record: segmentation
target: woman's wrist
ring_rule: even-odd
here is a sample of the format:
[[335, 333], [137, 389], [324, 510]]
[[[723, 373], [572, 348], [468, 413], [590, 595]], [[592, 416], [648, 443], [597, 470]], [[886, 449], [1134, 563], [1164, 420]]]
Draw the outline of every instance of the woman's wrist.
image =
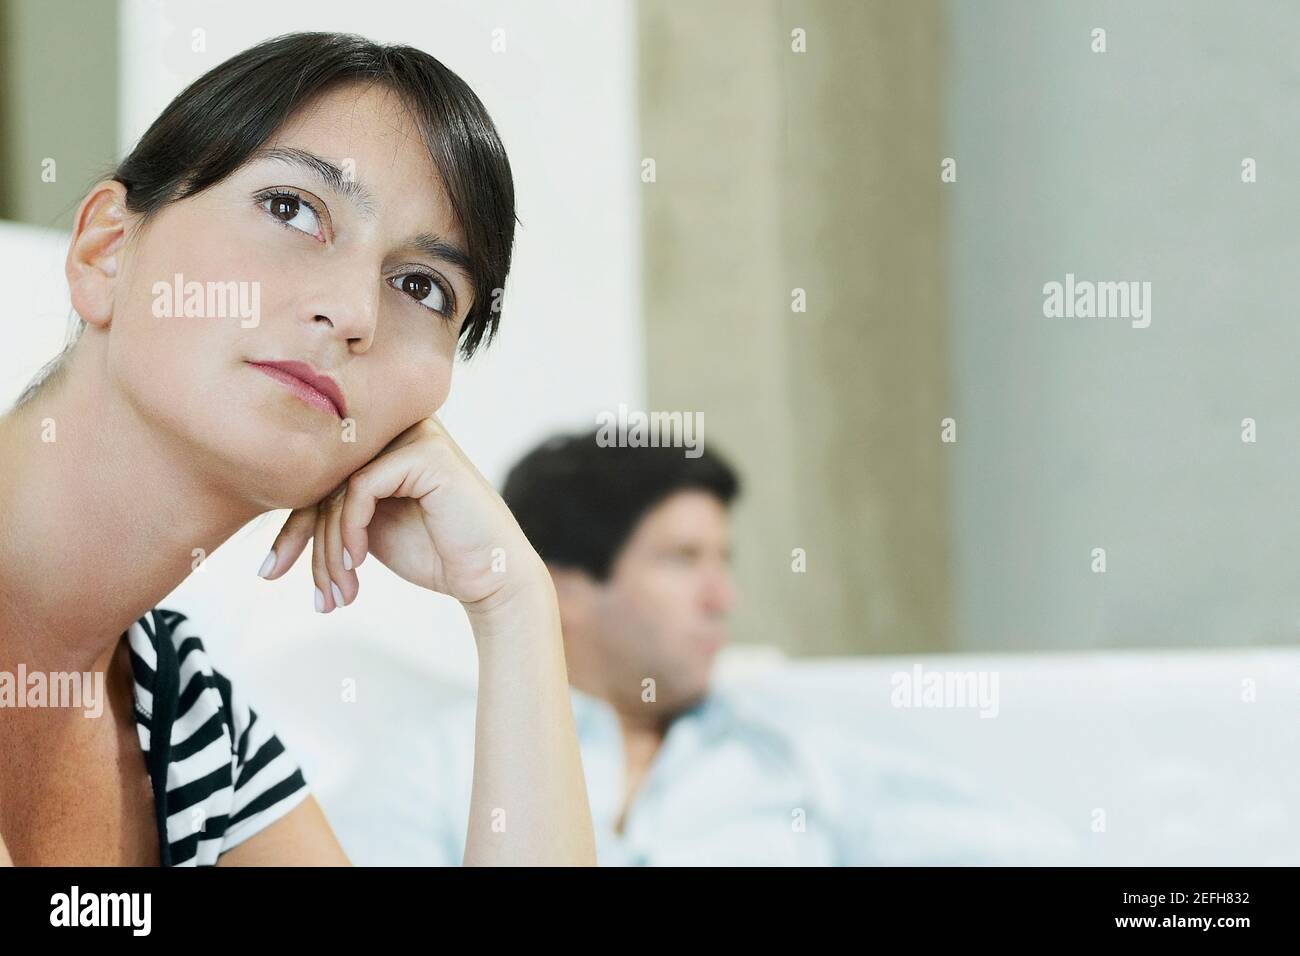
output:
[[461, 605], [465, 608], [476, 641], [482, 650], [485, 644], [521, 638], [535, 640], [559, 636], [558, 605], [552, 578], [541, 560], [534, 553], [526, 568], [514, 569], [515, 577], [487, 599]]

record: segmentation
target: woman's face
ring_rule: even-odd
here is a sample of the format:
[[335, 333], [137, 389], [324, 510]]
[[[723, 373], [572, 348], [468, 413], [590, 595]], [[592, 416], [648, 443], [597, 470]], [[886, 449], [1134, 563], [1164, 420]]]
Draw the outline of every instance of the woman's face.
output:
[[[443, 250], [464, 250], [464, 239], [422, 137], [397, 96], [379, 85], [350, 84], [325, 93], [300, 112], [240, 170], [196, 196], [167, 205], [122, 251], [120, 272], [114, 289], [106, 358], [111, 386], [122, 393], [136, 412], [190, 451], [200, 465], [261, 507], [299, 507], [321, 499], [407, 427], [437, 411], [448, 393], [460, 325], [472, 303], [471, 278]], [[344, 403], [342, 410], [285, 382], [255, 363], [298, 362], [333, 380]], [[343, 171], [341, 183], [311, 168], [317, 158]]]

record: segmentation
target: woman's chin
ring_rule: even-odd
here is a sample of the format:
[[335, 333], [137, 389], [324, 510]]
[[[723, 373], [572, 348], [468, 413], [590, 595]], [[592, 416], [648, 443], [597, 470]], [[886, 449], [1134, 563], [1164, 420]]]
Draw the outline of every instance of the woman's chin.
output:
[[323, 457], [318, 448], [314, 454], [296, 454], [288, 447], [265, 455], [244, 456], [233, 464], [233, 480], [240, 491], [241, 496], [257, 504], [262, 510], [295, 509], [315, 504], [333, 492], [351, 472], [346, 466], [330, 465], [327, 472], [323, 472]]

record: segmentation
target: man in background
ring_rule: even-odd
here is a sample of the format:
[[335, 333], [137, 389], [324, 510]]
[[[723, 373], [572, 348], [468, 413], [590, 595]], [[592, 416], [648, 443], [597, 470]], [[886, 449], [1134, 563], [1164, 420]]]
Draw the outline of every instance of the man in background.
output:
[[[729, 508], [740, 490], [736, 472], [712, 450], [690, 458], [678, 447], [603, 447], [589, 433], [550, 440], [525, 456], [509, 473], [502, 495], [551, 571], [558, 599], [576, 723], [602, 865], [673, 865], [988, 864], [1026, 861], [1025, 850], [1038, 862], [1067, 844], [1004, 806], [986, 802], [906, 760], [883, 758], [840, 729], [806, 720], [799, 709], [721, 689], [712, 681], [716, 657], [729, 640], [728, 619], [738, 599], [730, 562]], [[450, 707], [423, 757], [413, 762], [410, 802], [440, 864], [458, 865], [464, 849], [473, 756], [473, 707]], [[509, 808], [503, 808], [502, 826], [508, 832]]]

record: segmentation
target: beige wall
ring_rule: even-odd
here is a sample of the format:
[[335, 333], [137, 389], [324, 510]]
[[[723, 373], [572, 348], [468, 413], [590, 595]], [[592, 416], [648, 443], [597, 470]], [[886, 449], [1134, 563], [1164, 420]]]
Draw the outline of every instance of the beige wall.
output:
[[[111, 171], [117, 157], [117, 3], [113, 0], [0, 0], [0, 218], [50, 227], [69, 227], [78, 202], [98, 175]], [[47, 158], [55, 160], [53, 183], [42, 180], [42, 163]]]
[[[736, 638], [809, 654], [944, 649], [952, 644], [945, 444], [939, 442], [939, 421], [951, 411], [942, 313], [940, 188], [942, 15], [936, 3], [748, 2], [642, 0], [639, 7], [641, 155], [656, 160], [656, 182], [643, 185], [648, 395], [651, 409], [703, 411], [706, 443], [728, 454], [740, 468], [747, 488], [735, 516], [737, 567], [744, 600], [737, 618]], [[807, 313], [793, 313], [791, 289], [806, 289]], [[807, 550], [807, 572], [791, 571], [793, 548]], [[792, 52], [791, 30], [804, 29], [807, 52]]]

